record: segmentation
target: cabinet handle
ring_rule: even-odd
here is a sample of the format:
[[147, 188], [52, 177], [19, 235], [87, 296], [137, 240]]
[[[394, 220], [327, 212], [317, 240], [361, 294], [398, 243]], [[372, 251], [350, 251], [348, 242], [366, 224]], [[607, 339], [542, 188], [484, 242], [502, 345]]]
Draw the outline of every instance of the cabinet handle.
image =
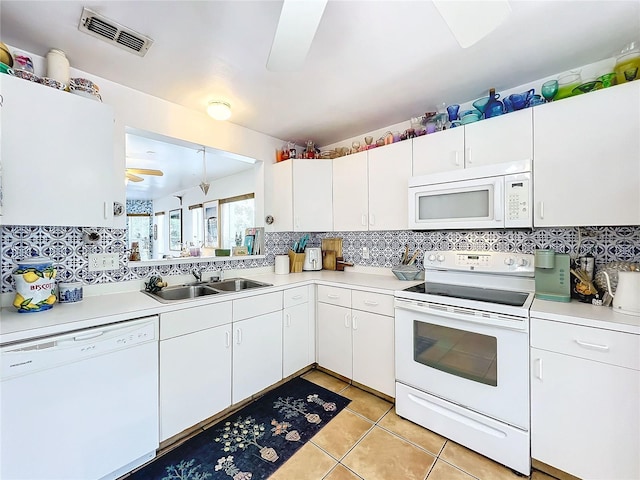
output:
[[374, 306], [378, 306], [379, 304], [378, 302], [370, 300], [366, 300], [363, 302], [365, 305]]
[[352, 326], [353, 330], [357, 330], [357, 317], [355, 314], [352, 319]]
[[351, 314], [347, 313], [344, 316], [345, 329], [346, 328], [350, 328], [350, 323], [349, 319], [350, 315]]
[[333, 299], [338, 299], [341, 297], [337, 294], [327, 294], [327, 297]]
[[587, 342], [584, 342], [577, 339], [575, 339], [575, 342], [580, 346], [589, 349], [601, 351], [609, 351], [609, 346], [605, 345], [595, 344]]
[[225, 347], [228, 348], [231, 346], [230, 337], [230, 333], [231, 332], [227, 331], [225, 333]]
[[470, 165], [473, 163], [472, 156], [472, 150], [471, 148], [467, 148], [466, 151], [466, 163]]
[[542, 359], [540, 358], [536, 358], [534, 362], [535, 374], [534, 372], [535, 377], [542, 381], [543, 377], [542, 363]]
[[369, 215], [370, 219], [370, 225], [375, 225], [375, 215], [371, 214]]
[[367, 224], [367, 218], [366, 214], [362, 214], [361, 221], [362, 226], [366, 226]]
[[454, 162], [455, 166], [460, 166], [459, 151], [455, 150], [454, 153]]
[[103, 202], [103, 215], [105, 220], [109, 218], [108, 215], [108, 202]]
[[297, 215], [295, 218], [294, 224], [296, 228], [299, 228], [300, 224], [299, 226], [299, 218]]
[[241, 329], [239, 328], [237, 329], [236, 330], [236, 343], [239, 344], [241, 343], [242, 339]]
[[539, 207], [540, 219], [544, 219], [544, 202], [542, 201], [539, 202]]
[[291, 325], [291, 317], [289, 313], [286, 313], [286, 323], [285, 323], [287, 327], [290, 327]]
[[302, 295], [300, 294], [298, 295], [296, 295], [290, 298], [293, 300], [298, 300], [302, 298]]

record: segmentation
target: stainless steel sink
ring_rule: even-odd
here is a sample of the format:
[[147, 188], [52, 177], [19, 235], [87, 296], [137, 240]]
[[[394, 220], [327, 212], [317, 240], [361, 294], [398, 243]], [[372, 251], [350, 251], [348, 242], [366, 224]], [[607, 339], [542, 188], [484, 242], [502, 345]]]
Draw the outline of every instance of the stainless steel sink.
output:
[[144, 293], [163, 303], [169, 303], [193, 299], [214, 294], [236, 292], [251, 289], [272, 286], [271, 284], [251, 280], [242, 278], [235, 278], [216, 282], [189, 284], [166, 287], [155, 293], [151, 293], [143, 290]]
[[236, 292], [256, 288], [272, 286], [270, 284], [259, 282], [252, 280], [240, 278], [234, 278], [226, 280], [217, 282], [209, 283], [208, 286], [222, 292]]
[[143, 292], [163, 303], [169, 303], [181, 300], [187, 300], [220, 293], [220, 292], [206, 285], [181, 285], [177, 286], [166, 287], [155, 293]]

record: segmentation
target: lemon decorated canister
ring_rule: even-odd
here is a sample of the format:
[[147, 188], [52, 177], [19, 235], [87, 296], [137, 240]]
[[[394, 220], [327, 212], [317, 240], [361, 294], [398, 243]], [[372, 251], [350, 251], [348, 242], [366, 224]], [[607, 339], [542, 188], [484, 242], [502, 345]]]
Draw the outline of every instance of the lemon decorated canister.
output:
[[16, 289], [16, 293], [13, 305], [17, 308], [19, 313], [36, 312], [50, 309], [56, 301], [55, 288], [55, 283], [56, 271], [51, 260], [45, 257], [32, 257], [32, 258], [16, 262], [18, 266], [12, 273]]

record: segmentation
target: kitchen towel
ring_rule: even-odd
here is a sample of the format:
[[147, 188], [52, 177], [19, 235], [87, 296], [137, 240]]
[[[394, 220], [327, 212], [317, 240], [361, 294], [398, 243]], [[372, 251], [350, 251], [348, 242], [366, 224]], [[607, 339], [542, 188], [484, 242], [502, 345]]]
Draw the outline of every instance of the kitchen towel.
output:
[[184, 479], [235, 480], [265, 480], [272, 474], [346, 406], [350, 400], [304, 379], [298, 377], [273, 390], [229, 417], [224, 419], [130, 475], [127, 480], [163, 480]]

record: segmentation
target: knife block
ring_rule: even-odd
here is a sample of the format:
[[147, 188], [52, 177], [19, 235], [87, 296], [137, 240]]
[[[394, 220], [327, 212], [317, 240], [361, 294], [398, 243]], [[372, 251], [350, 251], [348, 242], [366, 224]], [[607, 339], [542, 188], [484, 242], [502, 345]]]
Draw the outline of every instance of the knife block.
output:
[[289, 256], [289, 268], [291, 273], [297, 273], [302, 272], [303, 268], [304, 260], [305, 256], [304, 253], [296, 253], [292, 250], [289, 250], [288, 254]]

